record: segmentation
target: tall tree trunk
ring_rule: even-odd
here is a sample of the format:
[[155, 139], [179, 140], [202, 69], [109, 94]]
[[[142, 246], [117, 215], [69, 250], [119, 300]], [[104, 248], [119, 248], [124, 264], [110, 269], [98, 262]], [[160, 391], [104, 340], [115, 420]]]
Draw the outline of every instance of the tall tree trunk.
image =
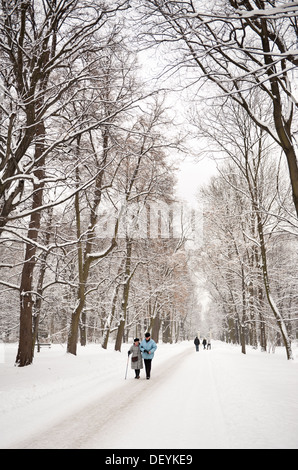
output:
[[278, 308], [276, 304], [273, 299], [271, 292], [268, 272], [267, 255], [263, 230], [263, 226], [262, 224], [261, 217], [258, 210], [256, 210], [257, 222], [258, 229], [260, 242], [261, 255], [262, 263], [262, 270], [265, 289], [266, 294], [268, 302], [273, 313], [280, 331], [286, 349], [287, 359], [293, 359], [293, 356], [290, 339], [288, 335], [286, 325]]
[[[104, 333], [102, 343], [102, 347], [103, 349], [107, 349], [110, 331], [111, 325], [113, 320], [115, 316], [115, 312], [117, 303], [119, 289], [121, 284], [117, 284], [115, 288], [112, 300], [110, 313], [109, 314], [105, 322], [104, 327]], [[118, 272], [118, 276], [120, 275], [124, 265], [125, 261], [125, 259], [123, 259], [120, 265]]]
[[286, 117], [283, 112], [284, 104], [280, 92], [279, 80], [275, 73], [276, 71], [274, 64], [275, 60], [271, 55], [270, 42], [270, 33], [268, 28], [267, 19], [261, 19], [260, 23], [262, 28], [262, 42], [264, 53], [265, 51], [264, 58], [265, 62], [268, 67], [267, 71], [269, 78], [272, 93], [273, 117], [276, 131], [278, 135], [281, 146], [286, 156], [291, 184], [293, 200], [297, 216], [298, 216], [298, 165], [297, 156], [295, 152], [294, 139], [291, 127], [293, 116], [294, 103], [290, 101], [289, 96], [287, 106], [291, 108]]
[[[78, 260], [79, 284], [77, 294], [77, 304], [72, 314], [70, 328], [68, 338], [67, 352], [76, 355], [77, 348], [78, 332], [80, 321], [80, 317], [84, 307], [86, 298], [86, 284], [88, 280], [90, 267], [93, 258], [90, 256], [95, 238], [95, 230], [98, 219], [98, 208], [101, 202], [103, 181], [108, 155], [109, 132], [105, 126], [102, 131], [103, 135], [103, 153], [101, 162], [99, 163], [98, 172], [95, 182], [94, 194], [94, 198], [90, 208], [90, 219], [84, 251], [82, 245], [81, 234], [80, 196], [78, 192], [75, 197], [75, 208], [78, 244], [77, 247]], [[116, 238], [118, 230], [118, 220], [116, 223], [113, 239], [105, 254], [94, 258], [104, 258], [116, 245]], [[77, 140], [77, 159], [79, 162], [80, 156], [80, 136]], [[79, 187], [79, 182], [80, 178], [79, 171], [79, 167], [77, 166], [76, 174], [77, 182], [77, 187]], [[90, 137], [91, 145], [93, 139]]]
[[159, 334], [161, 323], [159, 316], [159, 313], [157, 313], [152, 322], [151, 329], [151, 335], [152, 339], [156, 342], [158, 342]]
[[[45, 252], [41, 254], [40, 259], [41, 263], [38, 282], [37, 285], [37, 297], [34, 305], [33, 326], [33, 330], [32, 353], [34, 357], [34, 350], [35, 344], [38, 338], [39, 323], [42, 301], [43, 285], [46, 269], [46, 259], [48, 254], [49, 253]], [[51, 234], [52, 218], [53, 210], [51, 207], [49, 210], [49, 218], [47, 226], [46, 233], [45, 245], [48, 246], [49, 244]], [[39, 346], [38, 351], [39, 353]]]
[[[34, 301], [32, 297], [33, 285], [33, 273], [36, 262], [36, 244], [28, 242], [26, 246], [25, 259], [22, 271], [20, 287], [20, 329], [18, 350], [16, 360], [16, 364], [21, 367], [26, 366], [31, 364], [33, 360], [33, 345], [32, 310]], [[45, 171], [45, 159], [43, 158], [45, 129], [42, 121], [37, 128], [37, 141], [34, 158], [37, 163], [37, 167], [34, 172], [34, 178], [32, 207], [33, 211], [30, 218], [29, 228], [27, 238], [33, 242], [37, 241], [40, 225], [41, 215], [41, 211], [33, 210], [42, 206], [43, 198], [44, 181]]]
[[123, 339], [125, 324], [126, 324], [126, 320], [122, 319], [123, 320], [120, 320], [117, 331], [117, 334], [115, 344], [115, 351], [121, 351], [122, 339]]
[[245, 275], [244, 268], [244, 264], [241, 260], [241, 269], [242, 291], [242, 318], [239, 318], [240, 331], [241, 349], [242, 354], [246, 354], [246, 322], [247, 316], [246, 309], [247, 305], [246, 296]]
[[171, 330], [171, 323], [168, 317], [168, 315], [165, 320], [163, 322], [162, 340], [164, 343], [168, 343], [170, 342]]
[[289, 171], [292, 189], [292, 193], [293, 201], [295, 206], [297, 217], [298, 215], [298, 166], [297, 157], [295, 153], [294, 149], [292, 146], [288, 149], [285, 149]]
[[126, 256], [125, 277], [125, 281], [123, 289], [123, 293], [121, 305], [121, 316], [118, 328], [116, 340], [115, 345], [115, 351], [121, 351], [121, 347], [127, 315], [127, 311], [129, 294], [131, 277], [131, 265], [132, 245], [133, 243], [131, 238], [127, 237], [126, 240]]
[[80, 336], [80, 342], [81, 346], [86, 346], [87, 344], [87, 316], [86, 311], [83, 311], [81, 316], [81, 320], [79, 324]]
[[78, 333], [79, 331], [79, 326], [80, 318], [84, 305], [85, 298], [81, 299], [78, 299], [78, 303], [73, 313], [72, 314], [70, 327], [68, 335], [67, 352], [71, 354], [76, 355], [77, 351]]
[[[83, 309], [85, 304], [85, 283], [84, 274], [83, 251], [81, 237], [81, 225], [80, 202], [80, 195], [78, 192], [75, 196], [75, 213], [76, 219], [77, 241], [78, 272], [79, 278], [79, 284], [77, 294], [77, 303], [75, 308], [73, 312], [72, 312], [70, 328], [68, 336], [67, 352], [76, 356], [77, 348], [78, 334], [80, 318]], [[76, 171], [77, 187], [79, 187], [79, 169], [77, 165]], [[80, 138], [78, 138], [77, 143], [77, 159], [79, 159]]]

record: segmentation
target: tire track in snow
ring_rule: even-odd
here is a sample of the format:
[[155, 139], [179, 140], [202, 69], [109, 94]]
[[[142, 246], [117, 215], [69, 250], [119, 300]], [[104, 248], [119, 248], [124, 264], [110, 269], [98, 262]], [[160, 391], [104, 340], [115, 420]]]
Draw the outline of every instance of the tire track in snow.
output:
[[[219, 377], [215, 374], [214, 363], [214, 354], [209, 354], [209, 350], [207, 353], [207, 360], [208, 374], [210, 386], [209, 389], [212, 402], [212, 413], [214, 417], [213, 421], [214, 427], [214, 435], [216, 436], [217, 448], [230, 449], [230, 442], [228, 428], [225, 415], [223, 411], [224, 409], [224, 404], [223, 404], [219, 394], [220, 388]], [[214, 440], [213, 442], [213, 448], [214, 446]]]

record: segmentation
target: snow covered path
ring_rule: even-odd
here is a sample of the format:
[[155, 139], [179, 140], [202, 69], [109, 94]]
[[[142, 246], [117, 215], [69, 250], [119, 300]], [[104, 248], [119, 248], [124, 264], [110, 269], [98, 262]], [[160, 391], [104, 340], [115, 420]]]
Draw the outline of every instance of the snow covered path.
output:
[[[117, 448], [128, 448], [134, 443], [138, 442], [138, 446], [145, 449], [176, 448], [186, 449], [198, 448], [229, 447], [226, 438], [226, 429], [221, 410], [212, 370], [212, 354], [204, 356], [196, 354], [193, 347], [186, 350], [177, 357], [170, 358], [160, 368], [155, 361], [151, 382], [144, 380], [133, 385], [133, 393], [129, 391], [130, 413], [124, 413], [121, 418], [110, 424], [110, 431], [116, 435]], [[107, 429], [93, 438], [92, 444], [95, 449], [99, 438], [104, 448], [109, 448], [110, 444]], [[140, 432], [148, 427], [148, 432]]]
[[[151, 381], [145, 380], [143, 370], [140, 380], [135, 380], [130, 369], [126, 382], [123, 376], [123, 361], [126, 355], [107, 351], [99, 352], [106, 364], [105, 370], [94, 370], [94, 364], [98, 363], [98, 349], [95, 362], [87, 355], [81, 358], [60, 358], [60, 367], [68, 366], [69, 376], [64, 377], [63, 385], [59, 382], [45, 384], [45, 378], [34, 384], [35, 393], [42, 385], [47, 389], [35, 399], [30, 400], [29, 390], [26, 403], [21, 403], [19, 407], [10, 406], [11, 410], [1, 415], [2, 428], [8, 431], [1, 438], [1, 447], [20, 448], [53, 448], [141, 449], [274, 448], [298, 448], [298, 361], [287, 361], [284, 354], [270, 355], [251, 350], [245, 357], [238, 348], [215, 342], [212, 350], [196, 353], [192, 341], [176, 345], [160, 345], [153, 361]], [[50, 361], [50, 353], [47, 352], [52, 374], [58, 364]], [[77, 381], [72, 372], [78, 369]], [[13, 396], [15, 389], [8, 385], [7, 392], [11, 389]], [[16, 376], [28, 374], [18, 370]], [[35, 365], [30, 372], [32, 382]], [[77, 361], [76, 368], [69, 367]], [[40, 361], [46, 361], [45, 355]], [[13, 373], [9, 378], [13, 381]]]

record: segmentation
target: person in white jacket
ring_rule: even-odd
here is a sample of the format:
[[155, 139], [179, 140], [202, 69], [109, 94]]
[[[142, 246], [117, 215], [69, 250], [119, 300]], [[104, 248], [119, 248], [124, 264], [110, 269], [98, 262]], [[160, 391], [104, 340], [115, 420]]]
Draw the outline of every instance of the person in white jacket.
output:
[[145, 337], [142, 341], [140, 345], [140, 349], [142, 353], [142, 356], [144, 360], [146, 372], [146, 380], [150, 379], [151, 371], [152, 360], [154, 356], [154, 352], [156, 351], [157, 347], [156, 343], [155, 342], [151, 337], [149, 332], [145, 333]]

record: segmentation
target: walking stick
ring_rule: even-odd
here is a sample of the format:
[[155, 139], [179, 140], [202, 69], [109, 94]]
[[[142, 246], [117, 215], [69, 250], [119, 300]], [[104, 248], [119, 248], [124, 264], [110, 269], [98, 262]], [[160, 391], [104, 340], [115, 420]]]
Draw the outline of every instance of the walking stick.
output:
[[128, 356], [126, 368], [125, 379], [126, 381], [128, 369], [129, 357], [130, 356]]

